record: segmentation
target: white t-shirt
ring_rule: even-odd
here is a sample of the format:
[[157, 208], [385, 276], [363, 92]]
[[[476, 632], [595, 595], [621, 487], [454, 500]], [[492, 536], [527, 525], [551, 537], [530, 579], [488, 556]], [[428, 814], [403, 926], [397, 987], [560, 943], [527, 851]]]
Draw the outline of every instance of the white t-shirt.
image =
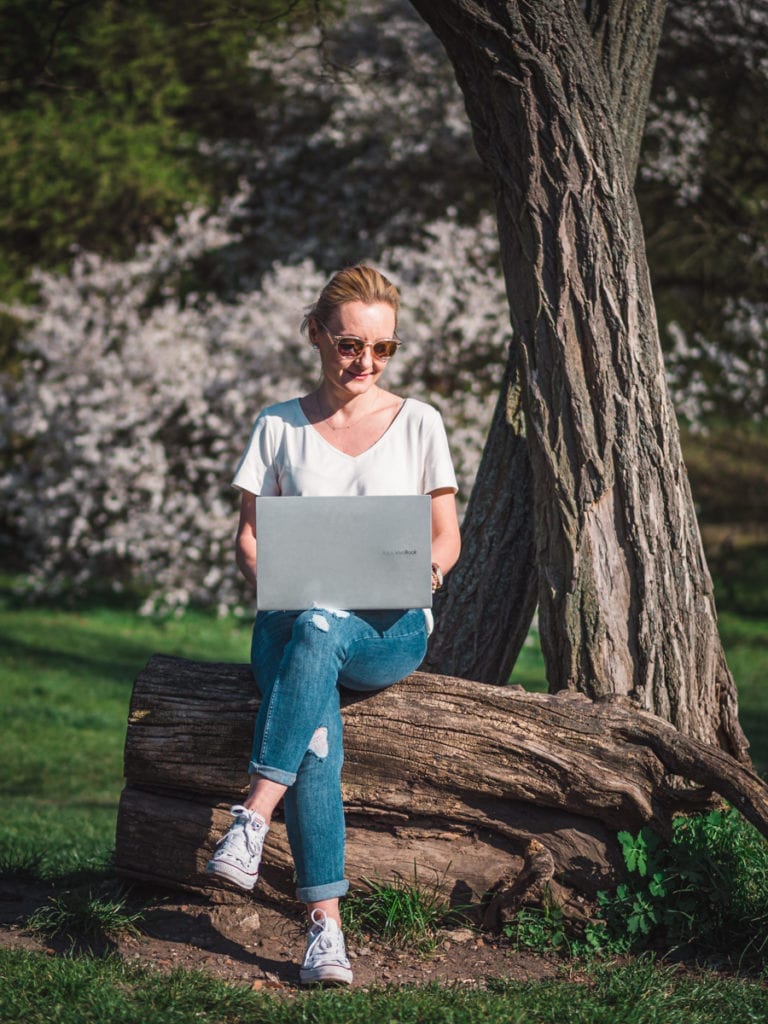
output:
[[[298, 398], [268, 407], [258, 416], [232, 482], [240, 490], [263, 496], [321, 496], [425, 494], [438, 489], [458, 489], [442, 418], [434, 408], [418, 400], [407, 398], [389, 428], [369, 449], [357, 456], [346, 455], [325, 440], [305, 416]], [[424, 609], [428, 633], [432, 632], [433, 624], [431, 609]]]
[[257, 419], [233, 480], [233, 486], [256, 495], [313, 496], [422, 494], [445, 488], [457, 491], [457, 484], [442, 418], [434, 408], [418, 400], [407, 398], [389, 428], [369, 449], [357, 456], [346, 455], [326, 441], [305, 416], [298, 398], [265, 408]]

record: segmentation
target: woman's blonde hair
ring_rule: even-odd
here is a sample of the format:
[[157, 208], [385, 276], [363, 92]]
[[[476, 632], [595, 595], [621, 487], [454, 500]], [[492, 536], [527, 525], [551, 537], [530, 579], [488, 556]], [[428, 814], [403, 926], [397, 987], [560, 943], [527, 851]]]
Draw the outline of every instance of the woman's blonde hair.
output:
[[310, 318], [326, 324], [336, 310], [345, 303], [359, 301], [367, 304], [384, 303], [394, 309], [396, 326], [400, 305], [400, 297], [398, 289], [386, 277], [373, 267], [361, 264], [337, 271], [331, 278], [321, 292], [316, 302], [308, 308], [301, 325], [302, 332], [307, 330]]

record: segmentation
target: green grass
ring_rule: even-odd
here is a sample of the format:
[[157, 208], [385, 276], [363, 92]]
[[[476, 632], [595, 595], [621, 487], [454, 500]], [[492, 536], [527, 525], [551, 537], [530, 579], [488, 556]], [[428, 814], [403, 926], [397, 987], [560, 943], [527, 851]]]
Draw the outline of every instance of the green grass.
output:
[[768, 777], [768, 617], [745, 616], [725, 611], [719, 615], [719, 625], [729, 667], [737, 684], [739, 699], [739, 715], [742, 726], [751, 744], [750, 752], [757, 771], [764, 777]]
[[521, 685], [527, 690], [534, 692], [547, 692], [547, 685], [545, 667], [537, 629], [535, 624], [531, 628], [510, 676], [510, 683], [514, 685]]
[[243, 1024], [247, 1022], [277, 1024], [496, 1024], [753, 1024], [768, 1019], [768, 989], [765, 985], [674, 971], [642, 958], [626, 966], [597, 968], [586, 982], [547, 981], [541, 982], [492, 981], [484, 988], [428, 986], [321, 992], [286, 996], [251, 992], [246, 986], [230, 985], [198, 973], [181, 972], [165, 975], [112, 960], [85, 958], [59, 960], [15, 950], [0, 952], [0, 972], [5, 982], [0, 988], [0, 1021], [33, 1024], [99, 1024], [118, 1020], [122, 1024], [146, 1024], [147, 1020], [164, 1024]]
[[364, 879], [366, 888], [352, 891], [341, 905], [344, 931], [361, 939], [367, 932], [397, 947], [425, 954], [432, 953], [440, 942], [439, 931], [450, 919], [457, 920], [459, 916], [442, 893], [439, 874], [428, 882], [418, 876], [415, 861], [412, 878], [399, 876], [387, 882], [376, 879]]
[[0, 592], [0, 700], [3, 710], [3, 741], [0, 746], [0, 865], [32, 863], [37, 858], [39, 874], [53, 876], [106, 864], [113, 846], [117, 804], [122, 785], [122, 756], [132, 681], [153, 653], [160, 652], [210, 660], [245, 661], [248, 655], [249, 631], [247, 624], [192, 612], [179, 621], [154, 622], [120, 608], [86, 607], [76, 610], [18, 606], [6, 585]]
[[143, 911], [127, 908], [128, 897], [119, 884], [109, 881], [96, 887], [81, 885], [50, 898], [47, 903], [37, 909], [27, 920], [27, 927], [42, 938], [50, 940], [63, 940], [71, 949], [96, 953], [108, 948], [110, 943], [127, 934], [136, 936], [140, 934], [137, 925], [143, 917]]

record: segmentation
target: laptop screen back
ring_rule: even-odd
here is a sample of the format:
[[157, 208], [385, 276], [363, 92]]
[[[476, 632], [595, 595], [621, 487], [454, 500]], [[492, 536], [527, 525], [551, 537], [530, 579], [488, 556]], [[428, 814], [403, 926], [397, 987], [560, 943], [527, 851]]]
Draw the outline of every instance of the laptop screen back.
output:
[[427, 495], [409, 496], [276, 497], [256, 497], [257, 575], [257, 605], [259, 609], [304, 610], [315, 606], [359, 610], [431, 607], [431, 498]]

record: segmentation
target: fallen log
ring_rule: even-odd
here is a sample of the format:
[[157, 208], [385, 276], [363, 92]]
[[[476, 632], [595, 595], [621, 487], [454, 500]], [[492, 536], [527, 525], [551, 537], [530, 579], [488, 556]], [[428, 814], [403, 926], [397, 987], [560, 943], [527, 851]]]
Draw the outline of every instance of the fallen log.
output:
[[[343, 788], [348, 823], [347, 872], [353, 885], [366, 878], [418, 875], [420, 881], [435, 884], [460, 904], [475, 904], [492, 892], [499, 905], [510, 903], [502, 897], [550, 880], [587, 899], [615, 879], [620, 862], [614, 832], [649, 825], [666, 834], [676, 812], [711, 807], [716, 794], [729, 800], [768, 837], [768, 787], [758, 776], [722, 752], [683, 736], [665, 721], [639, 709], [623, 698], [594, 702], [577, 693], [533, 694], [516, 687], [500, 688], [461, 679], [417, 672], [391, 689], [363, 699], [350, 694], [344, 699], [345, 752]], [[134, 683], [125, 750], [125, 778], [117, 826], [116, 867], [126, 877], [193, 890], [217, 886], [201, 872], [215, 843], [231, 823], [227, 808], [245, 795], [252, 728], [259, 701], [248, 666], [200, 662], [155, 655]], [[291, 858], [282, 822], [276, 821], [269, 836], [260, 896], [281, 901], [293, 898]]]

